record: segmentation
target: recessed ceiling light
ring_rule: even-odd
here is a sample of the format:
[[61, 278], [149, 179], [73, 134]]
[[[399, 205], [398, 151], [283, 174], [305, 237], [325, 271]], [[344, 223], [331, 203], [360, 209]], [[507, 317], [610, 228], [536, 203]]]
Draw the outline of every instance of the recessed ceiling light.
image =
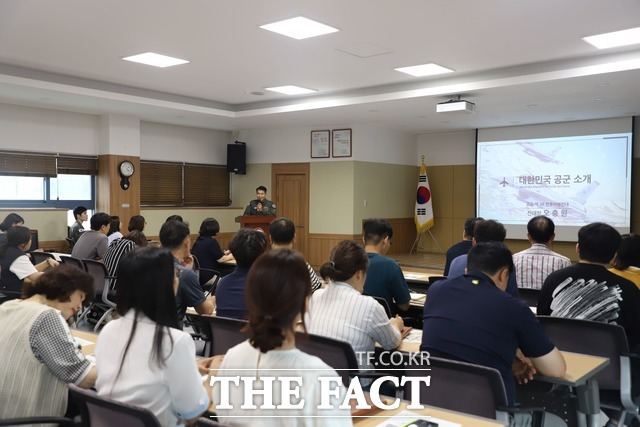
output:
[[640, 43], [640, 27], [619, 31], [602, 34], [586, 37], [582, 39], [591, 44], [599, 49], [603, 49]]
[[124, 60], [135, 62], [158, 67], [162, 68], [189, 63], [189, 61], [171, 57], [151, 52], [148, 52], [140, 54], [122, 58]]
[[339, 30], [321, 23], [300, 16], [297, 17], [260, 26], [260, 28], [270, 31], [299, 40], [322, 35], [339, 31]]
[[434, 63], [428, 63], [430, 64], [425, 64], [413, 66], [397, 68], [394, 70], [401, 72], [417, 77], [421, 77], [430, 75], [434, 75], [446, 73], [453, 72], [454, 70], [449, 69]]
[[597, 102], [601, 101], [605, 101], [607, 99], [605, 98], [594, 98], [594, 101], [598, 101]]
[[306, 94], [310, 93], [317, 92], [317, 90], [300, 87], [292, 85], [285, 86], [265, 88], [267, 90], [284, 94], [289, 95], [293, 95]]

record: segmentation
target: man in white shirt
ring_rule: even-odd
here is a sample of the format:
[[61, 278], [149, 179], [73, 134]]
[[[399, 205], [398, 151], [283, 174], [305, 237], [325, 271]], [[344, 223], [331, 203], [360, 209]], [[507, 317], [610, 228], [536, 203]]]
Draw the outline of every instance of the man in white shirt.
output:
[[571, 262], [568, 258], [553, 251], [549, 248], [555, 237], [555, 226], [553, 221], [549, 218], [545, 216], [536, 216], [530, 220], [527, 226], [528, 233], [527, 235], [528, 239], [532, 245], [529, 249], [524, 250], [513, 255], [513, 259], [516, 271], [516, 277], [519, 288], [540, 289], [547, 276], [554, 271], [570, 266]]

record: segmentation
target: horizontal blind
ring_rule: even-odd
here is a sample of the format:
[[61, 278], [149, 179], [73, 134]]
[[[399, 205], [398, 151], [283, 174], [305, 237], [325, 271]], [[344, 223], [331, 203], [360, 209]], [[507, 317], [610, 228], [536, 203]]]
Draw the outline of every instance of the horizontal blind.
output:
[[148, 206], [182, 206], [182, 165], [177, 163], [141, 162], [141, 170], [140, 174], [141, 186], [141, 205]]
[[59, 156], [57, 159], [57, 172], [61, 174], [93, 175], [98, 175], [98, 161], [96, 157], [81, 157]]
[[184, 164], [184, 206], [229, 206], [230, 202], [229, 197], [230, 178], [225, 166], [200, 165], [192, 164]]
[[0, 175], [11, 176], [27, 176], [52, 177], [56, 177], [56, 158], [52, 155], [48, 155], [21, 153], [0, 152]]

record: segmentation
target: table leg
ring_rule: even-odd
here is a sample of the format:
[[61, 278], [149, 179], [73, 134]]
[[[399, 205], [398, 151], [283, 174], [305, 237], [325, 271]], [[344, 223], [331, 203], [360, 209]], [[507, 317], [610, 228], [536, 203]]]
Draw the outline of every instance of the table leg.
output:
[[596, 380], [589, 380], [586, 384], [576, 387], [578, 402], [578, 407], [580, 412], [586, 415], [586, 425], [592, 427], [597, 427], [599, 422], [600, 405], [598, 385]]

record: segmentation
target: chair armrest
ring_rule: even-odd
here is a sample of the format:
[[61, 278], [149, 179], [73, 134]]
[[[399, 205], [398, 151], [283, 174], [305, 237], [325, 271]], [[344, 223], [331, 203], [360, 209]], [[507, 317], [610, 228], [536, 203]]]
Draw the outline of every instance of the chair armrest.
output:
[[4, 419], [0, 420], [0, 426], [12, 426], [16, 425], [37, 424], [55, 423], [61, 426], [70, 426], [81, 425], [73, 419], [62, 417], [24, 417], [26, 418]]
[[530, 413], [532, 417], [531, 426], [544, 426], [545, 409], [541, 407], [534, 407], [522, 406], [516, 405], [518, 406], [500, 406], [496, 407], [496, 410], [510, 414], [515, 414]]

